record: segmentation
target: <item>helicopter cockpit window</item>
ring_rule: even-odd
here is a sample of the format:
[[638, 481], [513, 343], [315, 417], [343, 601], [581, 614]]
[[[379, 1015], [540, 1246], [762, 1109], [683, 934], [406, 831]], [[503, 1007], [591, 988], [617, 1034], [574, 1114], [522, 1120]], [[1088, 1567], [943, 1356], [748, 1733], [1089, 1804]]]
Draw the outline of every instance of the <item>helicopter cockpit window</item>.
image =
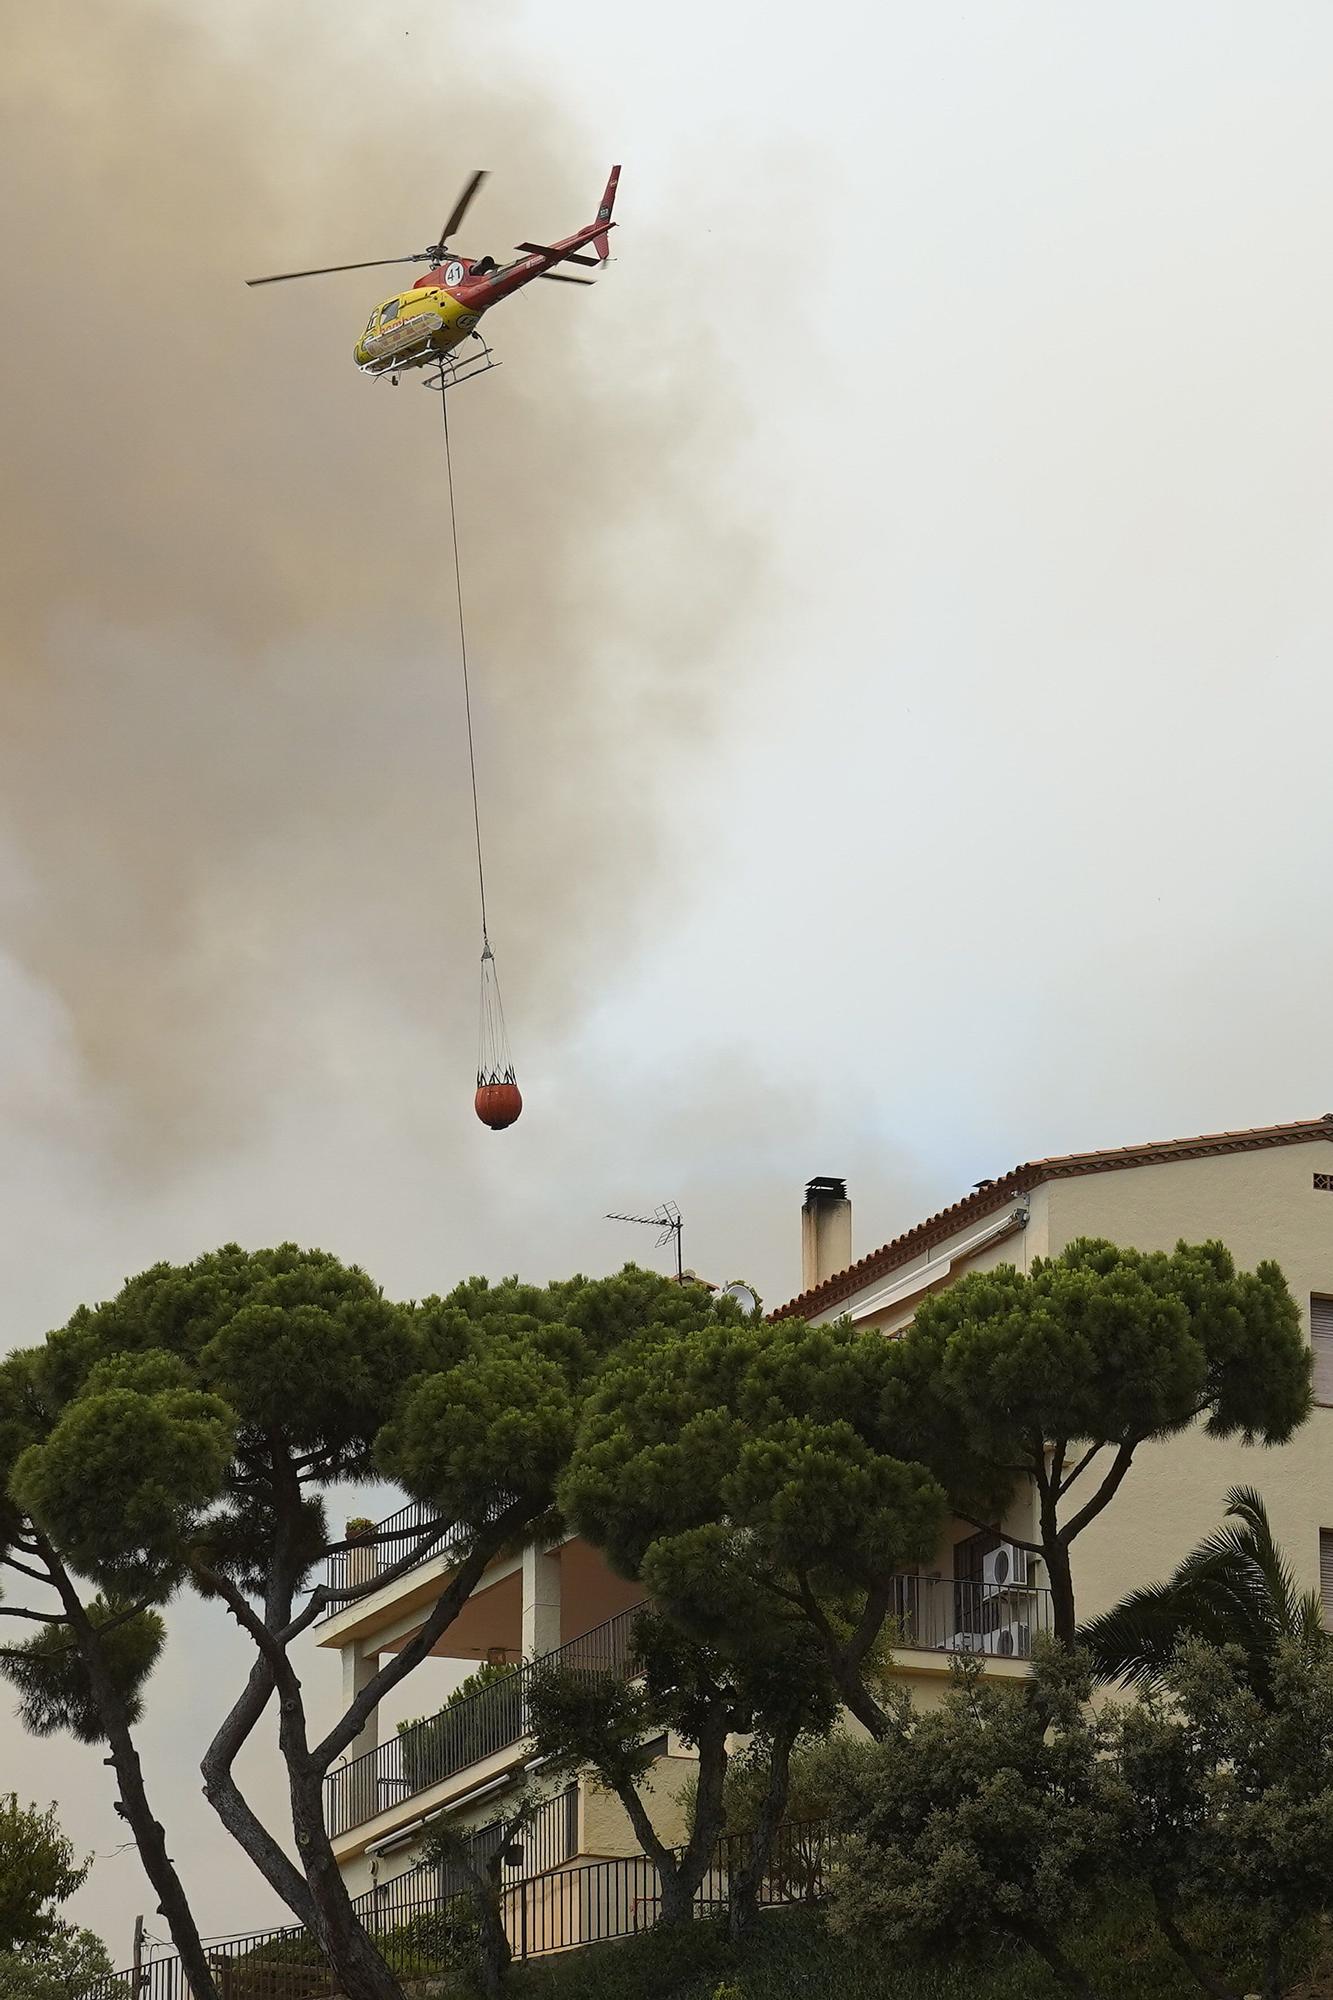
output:
[[398, 317], [400, 312], [400, 302], [396, 300], [384, 306], [381, 311], [380, 318], [382, 324], [387, 324]]

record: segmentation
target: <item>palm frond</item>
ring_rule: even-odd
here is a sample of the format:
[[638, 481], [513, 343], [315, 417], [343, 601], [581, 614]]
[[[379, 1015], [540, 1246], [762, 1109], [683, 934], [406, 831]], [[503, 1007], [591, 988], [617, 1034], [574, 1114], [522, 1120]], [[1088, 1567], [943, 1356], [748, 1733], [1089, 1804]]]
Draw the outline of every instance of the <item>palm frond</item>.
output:
[[1232, 1487], [1226, 1494], [1226, 1525], [1219, 1527], [1186, 1556], [1169, 1580], [1132, 1592], [1111, 1610], [1084, 1626], [1078, 1637], [1092, 1656], [1096, 1678], [1148, 1692], [1161, 1688], [1173, 1651], [1185, 1636], [1195, 1636], [1212, 1644], [1238, 1646], [1245, 1655], [1250, 1682], [1262, 1697], [1271, 1691], [1273, 1667], [1279, 1640], [1293, 1637], [1306, 1644], [1324, 1643], [1323, 1605], [1315, 1593], [1300, 1594], [1292, 1566], [1274, 1537], [1261, 1495], [1251, 1487]]

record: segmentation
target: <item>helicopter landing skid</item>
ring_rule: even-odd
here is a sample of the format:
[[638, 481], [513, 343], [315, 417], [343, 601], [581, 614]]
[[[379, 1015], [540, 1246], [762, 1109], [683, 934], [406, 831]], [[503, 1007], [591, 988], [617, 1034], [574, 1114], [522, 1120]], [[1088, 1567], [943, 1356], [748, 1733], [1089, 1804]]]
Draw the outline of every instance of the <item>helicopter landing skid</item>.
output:
[[443, 393], [500, 365], [479, 333], [474, 333], [470, 338], [480, 346], [480, 352], [473, 351], [464, 356], [458, 348], [437, 356], [437, 364], [433, 372], [423, 376], [424, 386], [433, 391]]

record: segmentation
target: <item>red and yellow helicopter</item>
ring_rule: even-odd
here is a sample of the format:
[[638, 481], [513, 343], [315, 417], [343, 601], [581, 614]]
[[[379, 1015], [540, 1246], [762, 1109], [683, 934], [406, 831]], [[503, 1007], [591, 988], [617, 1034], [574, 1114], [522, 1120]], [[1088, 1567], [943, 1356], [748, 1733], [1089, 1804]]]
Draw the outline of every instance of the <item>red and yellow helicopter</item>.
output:
[[[516, 246], [523, 255], [508, 264], [498, 264], [492, 256], [470, 259], [454, 253], [449, 244], [486, 176], [485, 169], [472, 173], [435, 244], [408, 256], [270, 276], [247, 281], [252, 286], [398, 263], [423, 262], [430, 267], [409, 291], [398, 293], [375, 310], [355, 346], [354, 359], [365, 373], [393, 377], [409, 369], [440, 365], [442, 387], [492, 365], [489, 351], [477, 328], [483, 313], [536, 278], [587, 285], [595, 281], [553, 268], [561, 262], [596, 267], [609, 258], [609, 233], [620, 168], [613, 167], [594, 222], [550, 245], [524, 243]], [[453, 353], [470, 335], [481, 343], [481, 354], [460, 361]]]

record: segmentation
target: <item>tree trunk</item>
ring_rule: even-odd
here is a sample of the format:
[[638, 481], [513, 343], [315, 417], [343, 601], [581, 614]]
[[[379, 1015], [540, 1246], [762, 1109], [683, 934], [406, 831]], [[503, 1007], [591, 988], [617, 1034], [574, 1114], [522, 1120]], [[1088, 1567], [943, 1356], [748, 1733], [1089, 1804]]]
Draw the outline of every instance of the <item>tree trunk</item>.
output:
[[663, 1857], [656, 1861], [659, 1883], [659, 1926], [689, 1925], [694, 1920], [694, 1896], [702, 1876], [701, 1870], [697, 1881], [689, 1881], [682, 1867], [674, 1865]]
[[1282, 2000], [1283, 1990], [1282, 1967], [1282, 1943], [1280, 1935], [1276, 1933], [1270, 1938], [1265, 1965], [1264, 2000]]
[[1098, 2000], [1095, 1992], [1085, 1976], [1067, 1959], [1054, 1939], [1040, 1926], [1014, 1924], [1012, 1928], [1016, 1935], [1047, 1964], [1060, 1987], [1080, 2000]]
[[164, 1830], [151, 1811], [143, 1779], [140, 1761], [128, 1730], [112, 1725], [106, 1731], [124, 1812], [145, 1871], [159, 1899], [159, 1911], [166, 1923], [194, 2000], [215, 2000], [216, 1985], [180, 1878], [167, 1852]]
[[217, 2000], [217, 1988], [185, 1891], [167, 1850], [164, 1830], [151, 1810], [124, 1700], [108, 1670], [97, 1631], [54, 1551], [44, 1545], [42, 1553], [59, 1595], [87, 1677], [111, 1755], [124, 1817], [131, 1830], [144, 1870], [159, 1899], [159, 1913], [163, 1916], [195, 2000]]
[[475, 1884], [478, 1919], [478, 1934], [482, 1988], [487, 2000], [500, 2000], [512, 1960], [512, 1948], [503, 1922], [502, 1893], [497, 1878], [502, 1856], [498, 1853], [488, 1865], [484, 1879], [478, 1879]]
[[790, 1786], [790, 1760], [799, 1726], [793, 1717], [775, 1730], [770, 1754], [769, 1781], [756, 1826], [749, 1839], [745, 1860], [739, 1873], [729, 1885], [728, 1929], [732, 1941], [737, 1941], [748, 1932], [757, 1917], [759, 1892], [768, 1867], [774, 1840], [786, 1808]]
[[313, 1907], [312, 1929], [347, 2000], [403, 2000], [402, 1988], [355, 1913], [324, 1825], [321, 1777], [310, 1766], [301, 1719], [294, 1712], [300, 1704], [285, 1696], [280, 1702], [280, 1742], [289, 1775], [289, 1791], [294, 1832]]
[[1165, 1895], [1155, 1892], [1154, 1897], [1157, 1924], [1164, 1938], [1200, 1988], [1216, 2000], [1242, 2000], [1239, 1990], [1228, 1985], [1208, 1965], [1201, 1955], [1188, 1941], [1180, 1930], [1170, 1901]]
[[233, 1773], [234, 1760], [266, 1707], [273, 1691], [273, 1679], [262, 1659], [255, 1662], [245, 1689], [212, 1741], [202, 1761], [203, 1795], [232, 1837], [301, 1923], [312, 1929], [315, 1910], [304, 1878], [266, 1827], [260, 1821], [240, 1791]]
[[692, 1922], [695, 1896], [711, 1865], [724, 1822], [723, 1790], [728, 1762], [727, 1748], [728, 1716], [720, 1702], [699, 1732], [694, 1824], [689, 1841], [679, 1859], [660, 1839], [632, 1782], [612, 1782], [643, 1852], [656, 1866], [659, 1884], [659, 1923], [665, 1926]]
[[1076, 1637], [1076, 1614], [1069, 1544], [1061, 1539], [1054, 1498], [1043, 1495], [1041, 1513], [1041, 1538], [1043, 1557], [1047, 1568], [1052, 1606], [1053, 1634], [1056, 1639], [1072, 1646]]
[[839, 1656], [831, 1659], [836, 1685], [849, 1711], [867, 1730], [874, 1740], [882, 1741], [888, 1730], [888, 1717], [870, 1693], [860, 1673]]

